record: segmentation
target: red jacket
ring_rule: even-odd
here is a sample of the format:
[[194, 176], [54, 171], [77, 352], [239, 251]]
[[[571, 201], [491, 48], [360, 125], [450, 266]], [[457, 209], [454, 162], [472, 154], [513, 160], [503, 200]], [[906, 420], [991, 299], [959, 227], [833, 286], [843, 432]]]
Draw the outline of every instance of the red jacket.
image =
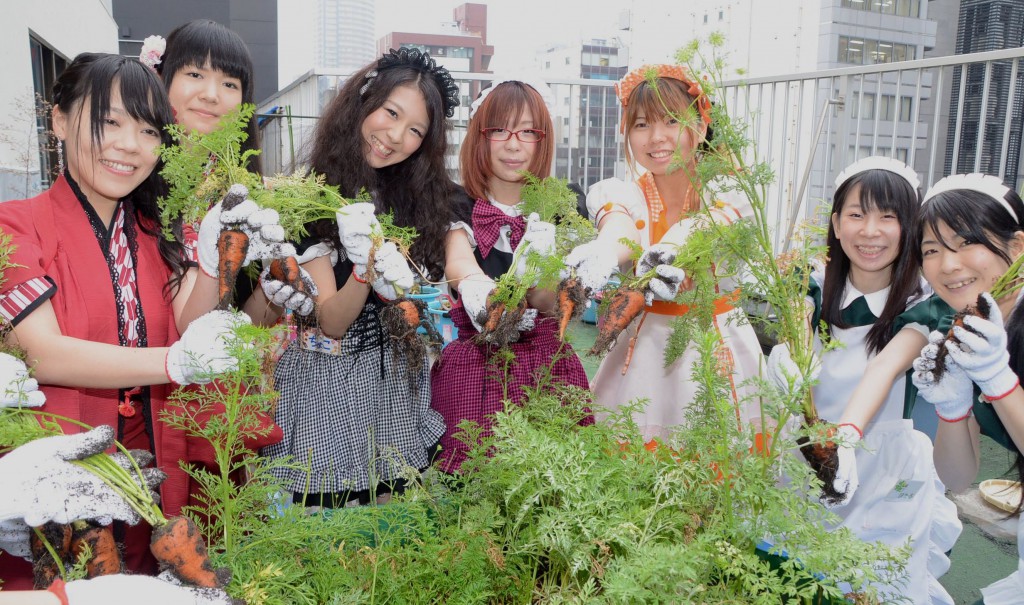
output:
[[[79, 339], [119, 345], [117, 309], [108, 266], [85, 211], [63, 175], [49, 190], [33, 198], [0, 204], [0, 230], [11, 235], [16, 246], [12, 261], [22, 266], [6, 270], [4, 286], [8, 288], [31, 279], [46, 276], [56, 284], [57, 290], [50, 300], [62, 334]], [[167, 347], [179, 339], [170, 299], [164, 287], [172, 274], [158, 252], [157, 238], [137, 229], [137, 290], [145, 320], [149, 347]], [[188, 478], [177, 462], [188, 458], [185, 435], [166, 426], [158, 420], [172, 386], [165, 384], [150, 387], [156, 463], [168, 475], [161, 487], [161, 506], [168, 516], [177, 515], [188, 500]], [[116, 427], [118, 420], [118, 389], [76, 388], [40, 385], [47, 398], [43, 410], [80, 420], [90, 426], [107, 425]], [[63, 424], [65, 432], [79, 432], [78, 426]]]

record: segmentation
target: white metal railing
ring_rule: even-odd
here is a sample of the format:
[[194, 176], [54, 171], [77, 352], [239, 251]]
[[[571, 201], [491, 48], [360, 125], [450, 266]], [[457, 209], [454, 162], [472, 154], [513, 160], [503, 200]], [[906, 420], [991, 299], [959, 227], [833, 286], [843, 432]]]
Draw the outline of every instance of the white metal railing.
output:
[[[887, 155], [906, 162], [918, 171], [925, 188], [948, 173], [978, 171], [994, 174], [1018, 190], [1022, 180], [1021, 150], [1024, 121], [1024, 86], [1019, 85], [1024, 48], [867, 66], [856, 66], [790, 75], [756, 78], [726, 82], [718, 96], [728, 104], [731, 115], [746, 122], [759, 157], [772, 165], [777, 177], [769, 193], [769, 207], [780, 228], [792, 217], [813, 217], [821, 203], [831, 200], [833, 178], [847, 164], [866, 155]], [[610, 81], [549, 79], [555, 98], [556, 175], [588, 187], [601, 178], [626, 176], [618, 104]], [[292, 146], [298, 163], [321, 109], [348, 75], [329, 71], [311, 72], [264, 103], [260, 109], [264, 125], [265, 166], [270, 170], [286, 170], [291, 164]], [[457, 176], [455, 159], [468, 122], [468, 101], [493, 74], [455, 73], [463, 91], [463, 104], [453, 120], [452, 157], [449, 165]], [[285, 117], [285, 108], [290, 108], [291, 121]]]

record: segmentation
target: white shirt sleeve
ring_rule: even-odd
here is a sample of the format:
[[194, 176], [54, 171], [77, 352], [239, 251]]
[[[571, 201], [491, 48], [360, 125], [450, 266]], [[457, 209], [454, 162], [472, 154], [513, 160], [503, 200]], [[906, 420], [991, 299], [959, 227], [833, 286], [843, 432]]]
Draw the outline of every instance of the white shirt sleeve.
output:
[[646, 204], [638, 187], [634, 184], [615, 178], [601, 181], [590, 187], [586, 200], [587, 204], [588, 218], [596, 225], [607, 213], [615, 211], [626, 212], [635, 221], [646, 217]]

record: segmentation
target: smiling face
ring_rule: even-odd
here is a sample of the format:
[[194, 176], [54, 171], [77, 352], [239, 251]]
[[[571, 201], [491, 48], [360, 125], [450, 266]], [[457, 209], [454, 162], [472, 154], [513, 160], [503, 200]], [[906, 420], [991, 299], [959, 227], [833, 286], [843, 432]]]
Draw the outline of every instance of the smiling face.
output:
[[201, 68], [191, 65], [180, 68], [172, 80], [168, 90], [168, 97], [175, 112], [177, 121], [190, 131], [205, 134], [212, 132], [217, 126], [222, 116], [237, 108], [242, 102], [242, 81], [238, 78], [232, 77], [221, 71], [206, 66]]
[[116, 82], [112, 87], [109, 112], [102, 120], [101, 139], [97, 142], [93, 141], [90, 124], [89, 98], [84, 98], [66, 114], [56, 106], [53, 111], [54, 132], [64, 143], [68, 171], [91, 203], [114, 203], [130, 194], [151, 174], [158, 161], [157, 149], [161, 143], [160, 131], [156, 126], [133, 118], [125, 111]]
[[397, 164], [407, 159], [420, 148], [430, 126], [430, 122], [425, 99], [419, 89], [412, 85], [403, 85], [395, 88], [384, 103], [365, 118], [361, 127], [365, 158], [370, 167], [378, 169]]
[[643, 168], [657, 176], [665, 175], [674, 164], [673, 157], [677, 149], [685, 156], [692, 156], [695, 149], [695, 133], [670, 115], [648, 117], [641, 109], [630, 126], [627, 136], [632, 156]]
[[839, 241], [843, 252], [850, 261], [849, 279], [858, 290], [865, 293], [875, 292], [888, 286], [892, 277], [892, 270], [900, 249], [901, 227], [896, 211], [882, 209], [876, 204], [867, 204], [861, 198], [861, 185], [857, 184], [851, 188], [840, 211], [832, 215], [832, 226], [835, 236]]
[[[522, 142], [514, 134], [506, 141], [488, 140], [489, 145], [490, 169], [491, 174], [488, 180], [488, 190], [492, 192], [499, 190], [505, 184], [521, 184], [524, 179], [519, 172], [530, 169], [534, 156], [540, 142]], [[530, 108], [524, 107], [518, 121], [502, 126], [510, 132], [536, 128]]]
[[[991, 289], [996, 280], [1009, 268], [1009, 262], [984, 244], [966, 239], [954, 231], [945, 222], [938, 222], [938, 234], [929, 226], [924, 227], [921, 245], [923, 275], [941, 299], [958, 311], [976, 303], [978, 295]], [[1024, 234], [1018, 233], [1018, 237], [1007, 244], [1006, 252], [1010, 258], [1015, 258], [1024, 248], [1022, 241]]]

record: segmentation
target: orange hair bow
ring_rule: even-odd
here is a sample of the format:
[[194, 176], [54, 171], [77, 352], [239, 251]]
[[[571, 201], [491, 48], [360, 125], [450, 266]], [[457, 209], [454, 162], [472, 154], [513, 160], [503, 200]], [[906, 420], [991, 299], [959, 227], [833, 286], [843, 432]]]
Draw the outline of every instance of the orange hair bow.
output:
[[645, 65], [631, 71], [613, 86], [623, 108], [627, 107], [630, 96], [637, 86], [653, 77], [673, 79], [688, 85], [687, 92], [694, 98], [697, 110], [702, 120], [707, 124], [711, 125], [711, 102], [696, 79], [686, 67], [679, 65], [657, 64], [659, 65]]

